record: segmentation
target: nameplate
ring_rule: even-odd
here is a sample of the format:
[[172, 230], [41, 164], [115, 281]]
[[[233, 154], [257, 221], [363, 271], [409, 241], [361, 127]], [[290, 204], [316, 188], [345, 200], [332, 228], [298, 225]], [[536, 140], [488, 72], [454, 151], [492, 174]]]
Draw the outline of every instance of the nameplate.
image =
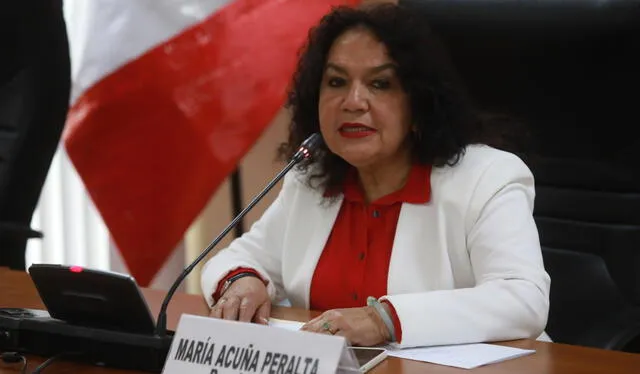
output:
[[342, 356], [347, 346], [346, 340], [342, 337], [299, 331], [293, 331], [269, 326], [183, 314], [176, 330], [163, 370], [163, 374], [182, 374], [186, 373], [201, 374], [248, 374], [252, 373], [277, 374], [335, 374]]

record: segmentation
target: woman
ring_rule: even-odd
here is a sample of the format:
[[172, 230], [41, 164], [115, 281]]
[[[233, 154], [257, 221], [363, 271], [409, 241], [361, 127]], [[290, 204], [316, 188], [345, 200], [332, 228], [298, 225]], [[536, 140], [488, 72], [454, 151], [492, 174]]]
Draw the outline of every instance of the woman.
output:
[[213, 317], [266, 323], [272, 303], [288, 298], [293, 306], [325, 311], [322, 315], [304, 325], [304, 330], [345, 336], [352, 344], [369, 346], [392, 341], [403, 347], [492, 341], [538, 337], [546, 326], [550, 280], [544, 269], [536, 226], [533, 219], [534, 181], [530, 171], [516, 155], [486, 145], [494, 138], [456, 86], [446, 60], [423, 22], [404, 9], [392, 4], [359, 9], [337, 8], [323, 18], [310, 35], [308, 45], [301, 56], [288, 100], [293, 116], [288, 143], [281, 148], [281, 155], [290, 158], [304, 138], [319, 130], [327, 144], [317, 156], [286, 177], [279, 196], [251, 230], [207, 262], [202, 273], [202, 287]]

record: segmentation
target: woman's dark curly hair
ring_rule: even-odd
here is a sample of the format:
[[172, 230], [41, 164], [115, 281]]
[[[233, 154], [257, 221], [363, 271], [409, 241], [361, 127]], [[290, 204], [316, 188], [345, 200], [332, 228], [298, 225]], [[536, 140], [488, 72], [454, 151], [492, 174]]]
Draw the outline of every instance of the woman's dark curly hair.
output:
[[[278, 154], [283, 159], [290, 159], [304, 139], [312, 134], [320, 131], [318, 106], [321, 83], [329, 51], [334, 41], [345, 32], [356, 27], [365, 27], [386, 46], [389, 56], [396, 64], [396, 72], [403, 89], [409, 96], [412, 123], [416, 130], [410, 134], [414, 162], [436, 166], [453, 165], [458, 162], [466, 146], [473, 143], [491, 144], [490, 135], [483, 132], [486, 128], [464, 90], [444, 50], [423, 19], [415, 15], [412, 11], [401, 6], [390, 4], [380, 4], [361, 8], [337, 7], [323, 17], [319, 24], [310, 31], [306, 46], [302, 49], [288, 95], [287, 107], [293, 112], [288, 141], [280, 146]], [[327, 191], [341, 186], [349, 166], [346, 161], [331, 152], [324, 144], [315, 157], [298, 165], [303, 171], [313, 165], [313, 172], [309, 179], [320, 181], [315, 186]]]

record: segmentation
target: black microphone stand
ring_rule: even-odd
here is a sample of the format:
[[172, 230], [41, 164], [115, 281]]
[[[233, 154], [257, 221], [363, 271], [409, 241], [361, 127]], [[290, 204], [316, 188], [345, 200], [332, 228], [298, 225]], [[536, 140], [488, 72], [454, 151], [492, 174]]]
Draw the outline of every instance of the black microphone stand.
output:
[[164, 299], [157, 318], [155, 334], [160, 337], [164, 337], [167, 333], [167, 311], [169, 303], [177, 289], [182, 282], [193, 270], [215, 247], [243, 218], [294, 166], [303, 160], [311, 156], [314, 150], [321, 144], [322, 140], [318, 133], [314, 133], [303, 142], [299, 149], [288, 164], [276, 175], [258, 195], [254, 197], [251, 201], [229, 224], [198, 256], [193, 262], [186, 267], [171, 286]]
[[193, 270], [219, 243], [244, 217], [285, 175], [285, 174], [299, 162], [294, 159], [287, 164], [284, 169], [277, 174], [275, 178], [271, 180], [268, 184], [230, 223], [198, 256], [191, 264], [187, 266], [172, 285], [164, 299], [157, 319], [156, 330], [156, 335], [163, 336], [167, 333], [166, 322], [168, 304], [179, 286], [182, 282]]

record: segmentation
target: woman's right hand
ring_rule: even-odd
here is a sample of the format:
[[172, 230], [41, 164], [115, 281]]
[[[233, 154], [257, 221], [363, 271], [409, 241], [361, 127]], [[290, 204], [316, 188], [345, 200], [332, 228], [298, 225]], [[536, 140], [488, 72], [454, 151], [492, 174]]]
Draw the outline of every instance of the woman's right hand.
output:
[[253, 322], [261, 324], [268, 324], [271, 307], [271, 301], [264, 283], [257, 277], [250, 276], [241, 278], [233, 282], [212, 308], [210, 313], [210, 317], [231, 320], [237, 320], [245, 322]]

